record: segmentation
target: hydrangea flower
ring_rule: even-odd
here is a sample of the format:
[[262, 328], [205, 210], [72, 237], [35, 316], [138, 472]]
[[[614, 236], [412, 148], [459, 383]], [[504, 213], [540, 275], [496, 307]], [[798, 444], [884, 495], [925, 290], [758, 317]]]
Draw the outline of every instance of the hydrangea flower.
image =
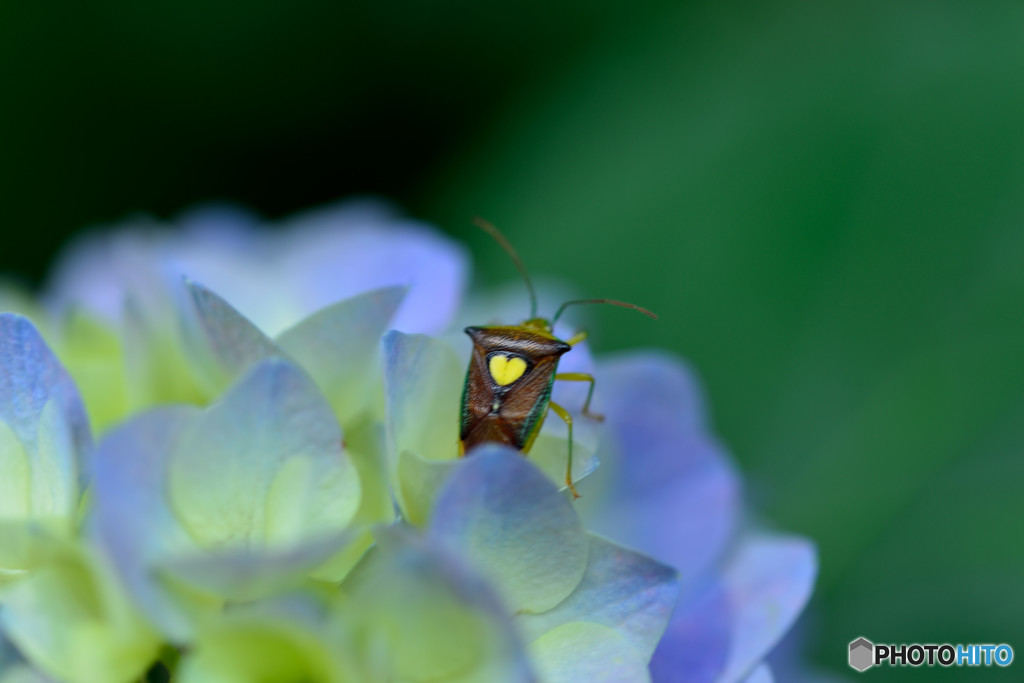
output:
[[[562, 369], [597, 375], [596, 409], [608, 416], [605, 425], [578, 420], [573, 476], [584, 497], [574, 505], [562, 491], [568, 435], [558, 421], [548, 420], [529, 457], [493, 444], [458, 458], [457, 419], [468, 344], [455, 323], [470, 310], [486, 307], [490, 318], [509, 315], [503, 304], [461, 301], [468, 259], [454, 242], [377, 204], [362, 203], [314, 212], [272, 231], [236, 210], [207, 210], [183, 217], [179, 231], [151, 224], [86, 237], [62, 258], [46, 298], [31, 302], [4, 292], [0, 301], [34, 317], [0, 315], [0, 530], [0, 599], [0, 681], [131, 681], [160, 666], [185, 683], [256, 680], [379, 681], [771, 680], [762, 660], [804, 606], [816, 574], [813, 549], [803, 540], [742, 531], [739, 477], [706, 427], [691, 374], [667, 354], [639, 353], [594, 360], [583, 345], [565, 356]], [[555, 398], [566, 406], [582, 406], [581, 387], [564, 387]], [[93, 448], [86, 412], [101, 438]]]

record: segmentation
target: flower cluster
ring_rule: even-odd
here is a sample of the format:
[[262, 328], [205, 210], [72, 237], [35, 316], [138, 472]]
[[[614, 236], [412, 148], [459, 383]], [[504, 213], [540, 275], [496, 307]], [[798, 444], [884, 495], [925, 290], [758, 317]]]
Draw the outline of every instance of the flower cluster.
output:
[[[804, 607], [817, 570], [813, 549], [803, 540], [741, 531], [738, 475], [707, 429], [693, 377], [680, 361], [666, 354], [634, 353], [594, 361], [582, 345], [566, 355], [562, 366], [597, 376], [596, 408], [608, 416], [604, 426], [579, 418], [574, 476], [584, 497], [574, 504], [562, 489], [568, 434], [548, 419], [528, 459], [504, 446], [486, 445], [458, 458], [458, 410], [469, 347], [456, 326], [470, 310], [501, 318], [510, 312], [496, 299], [462, 302], [468, 260], [459, 246], [430, 229], [368, 202], [312, 213], [271, 231], [235, 210], [208, 210], [184, 217], [175, 231], [152, 224], [84, 238], [65, 255], [45, 296], [36, 300], [2, 289], [0, 323], [0, 683], [55, 681], [74, 683], [293, 681], [770, 681], [763, 659]], [[582, 395], [559, 387], [558, 402], [579, 409]]]

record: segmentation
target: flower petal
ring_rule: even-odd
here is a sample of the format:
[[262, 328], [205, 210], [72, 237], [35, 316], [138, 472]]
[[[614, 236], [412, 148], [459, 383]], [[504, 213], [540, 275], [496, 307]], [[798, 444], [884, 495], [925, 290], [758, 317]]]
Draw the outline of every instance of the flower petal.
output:
[[212, 381], [202, 376], [202, 370], [186, 352], [172, 303], [162, 299], [151, 308], [130, 295], [124, 307], [123, 324], [126, 387], [125, 392], [130, 411], [173, 403], [203, 404], [210, 400]]
[[159, 271], [158, 259], [160, 234], [155, 232], [151, 223], [140, 221], [133, 230], [122, 230], [109, 234], [97, 232], [84, 233], [74, 238], [56, 260], [52, 273], [49, 297], [55, 308], [64, 309], [81, 306], [107, 320], [113, 322], [120, 319], [128, 293], [148, 305], [160, 298], [163, 273]]
[[[542, 428], [527, 457], [561, 490], [568, 489], [565, 483], [568, 466], [568, 435], [564, 422], [555, 414], [549, 413]], [[574, 423], [574, 433], [571, 476], [573, 482], [577, 483], [598, 469], [599, 463], [594, 446], [590, 443], [581, 440], [579, 430]]]
[[232, 549], [214, 554], [183, 555], [166, 560], [159, 569], [160, 575], [171, 577], [200, 591], [235, 601], [250, 601], [260, 599], [300, 584], [306, 575], [331, 558], [354, 537], [354, 533], [343, 533], [310, 539], [287, 549]]
[[210, 396], [217, 396], [234, 380], [256, 363], [266, 358], [282, 355], [281, 350], [253, 324], [223, 299], [199, 283], [186, 279], [184, 285], [187, 302], [184, 314], [184, 321], [196, 360], [200, 362], [204, 371], [200, 374], [209, 381]]
[[123, 417], [128, 410], [127, 397], [128, 380], [122, 339], [114, 327], [79, 308], [68, 312], [62, 321], [58, 332], [59, 344], [56, 350], [78, 388], [96, 434], [100, 434]]
[[774, 679], [770, 667], [766, 664], [761, 663], [748, 677], [744, 679], [743, 683], [773, 683]]
[[478, 448], [458, 466], [439, 495], [429, 527], [429, 537], [463, 556], [494, 585], [512, 612], [541, 612], [552, 608], [563, 600], [578, 586], [587, 566], [588, 539], [571, 505], [550, 480], [518, 453], [510, 448], [489, 444]]
[[535, 638], [561, 625], [573, 622], [595, 623], [614, 629], [632, 645], [644, 662], [649, 660], [667, 625], [679, 595], [678, 573], [669, 567], [591, 534], [586, 573], [572, 594], [551, 610], [538, 614], [523, 614], [518, 621], [529, 638]]
[[430, 226], [401, 217], [393, 208], [379, 202], [364, 201], [326, 207], [298, 216], [291, 221], [282, 271], [293, 278], [297, 297], [303, 304], [307, 313], [339, 300], [373, 289], [391, 286], [409, 287], [409, 291], [394, 320], [393, 327], [404, 332], [437, 334], [447, 329], [459, 305], [465, 284], [468, 260], [463, 247]]
[[817, 557], [813, 545], [804, 539], [792, 537], [755, 537], [742, 545], [737, 555], [725, 570], [724, 583], [727, 589], [733, 612], [730, 654], [722, 679], [726, 681], [737, 680], [750, 671], [752, 667], [770, 651], [792, 625], [803, 609], [812, 591], [817, 572]]
[[616, 630], [597, 624], [585, 622], [571, 622], [556, 628], [529, 645], [528, 651], [543, 683], [575, 683], [579, 681], [615, 683], [642, 683], [650, 680], [646, 662], [631, 644]]
[[404, 516], [415, 525], [425, 523], [439, 487], [453, 466], [458, 454], [458, 434], [459, 402], [464, 374], [453, 352], [445, 343], [425, 335], [410, 335], [391, 330], [382, 339], [386, 409], [387, 460], [392, 490]]
[[167, 462], [183, 433], [200, 414], [197, 408], [181, 406], [158, 409], [133, 418], [107, 434], [97, 447], [94, 486], [94, 501], [91, 530], [93, 537], [111, 559], [111, 564], [128, 592], [147, 615], [171, 641], [182, 642], [191, 631], [195, 613], [201, 608], [195, 601], [173, 591], [156, 576], [156, 570], [171, 556], [198, 552], [198, 548], [177, 520], [167, 502], [166, 485]]
[[738, 477], [715, 440], [707, 433], [698, 388], [683, 363], [668, 355], [645, 353], [618, 356], [601, 364], [598, 376], [598, 410], [606, 415], [608, 444], [601, 452], [602, 468], [587, 482], [588, 488], [580, 502], [580, 513], [592, 529], [684, 571], [684, 591], [699, 583], [722, 553], [736, 526], [740, 508]]
[[430, 518], [433, 506], [441, 490], [448, 478], [458, 465], [459, 460], [428, 460], [417, 454], [408, 450], [403, 450], [399, 455], [397, 474], [398, 488], [395, 493], [401, 502], [403, 517], [411, 524], [418, 526], [425, 525]]
[[465, 377], [465, 369], [461, 367], [453, 351], [443, 342], [425, 335], [412, 335], [392, 330], [383, 336], [383, 346], [389, 446], [393, 464], [397, 463], [397, 456], [404, 450], [412, 451], [429, 460], [449, 460], [458, 456], [458, 425], [461, 393]]
[[15, 664], [8, 668], [0, 668], [0, 683], [58, 683], [52, 679], [24, 664]]
[[371, 409], [380, 395], [379, 360], [381, 338], [406, 294], [405, 287], [389, 287], [368, 292], [335, 303], [313, 314], [278, 337], [277, 344], [309, 372], [334, 408], [342, 424], [346, 426]]
[[521, 682], [532, 681], [519, 637], [490, 585], [458, 559], [400, 527], [390, 527], [379, 531], [378, 542], [341, 586], [349, 600], [339, 625], [358, 646], [353, 649], [361, 670], [355, 680], [469, 681]]
[[673, 616], [650, 662], [651, 673], [654, 680], [667, 682], [684, 681], [688, 683], [709, 683], [719, 680], [719, 675], [724, 669], [729, 651], [732, 612], [725, 591], [720, 583], [716, 582], [704, 589], [696, 592], [685, 605], [680, 605]]
[[5, 593], [0, 619], [5, 632], [31, 662], [59, 680], [71, 683], [90, 683], [101, 680], [131, 680], [142, 674], [156, 657], [160, 641], [122, 593], [99, 556], [84, 545], [70, 544], [54, 547], [51, 557]]
[[359, 506], [360, 482], [351, 461], [343, 455], [341, 432], [332, 409], [305, 373], [291, 362], [281, 359], [269, 359], [258, 364], [217, 403], [207, 408], [177, 446], [169, 464], [168, 493], [176, 515], [199, 545], [206, 548], [250, 548], [272, 544], [286, 547], [311, 536], [343, 531]]
[[701, 591], [675, 615], [652, 660], [652, 669], [657, 679], [682, 670], [693, 672], [692, 681], [737, 681], [750, 674], [792, 625], [810, 596], [817, 571], [817, 560], [813, 546], [803, 539], [788, 537], [759, 537], [746, 540], [728, 564], [722, 577]]
[[321, 683], [334, 683], [349, 679], [343, 676], [328, 645], [315, 630], [299, 622], [262, 615], [245, 614], [222, 619], [199, 634], [194, 646], [183, 659], [174, 679], [183, 683], [245, 683], [249, 681], [274, 681], [297, 680]]
[[17, 512], [7, 506], [22, 507], [21, 512], [37, 517], [71, 518], [76, 510], [87, 456], [92, 444], [87, 415], [75, 385], [31, 322], [18, 314], [0, 314], [0, 420], [7, 428], [0, 440], [0, 463], [4, 468], [4, 476], [12, 476], [12, 482], [2, 485], [5, 493], [13, 494], [9, 502], [0, 501], [0, 509], [8, 513]]

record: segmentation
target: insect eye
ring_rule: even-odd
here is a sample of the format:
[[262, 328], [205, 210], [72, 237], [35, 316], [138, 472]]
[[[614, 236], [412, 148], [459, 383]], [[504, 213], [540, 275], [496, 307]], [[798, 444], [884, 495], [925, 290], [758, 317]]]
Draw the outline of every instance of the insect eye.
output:
[[529, 369], [529, 364], [523, 357], [505, 352], [494, 352], [488, 356], [488, 370], [493, 380], [500, 386], [506, 386], [520, 379]]

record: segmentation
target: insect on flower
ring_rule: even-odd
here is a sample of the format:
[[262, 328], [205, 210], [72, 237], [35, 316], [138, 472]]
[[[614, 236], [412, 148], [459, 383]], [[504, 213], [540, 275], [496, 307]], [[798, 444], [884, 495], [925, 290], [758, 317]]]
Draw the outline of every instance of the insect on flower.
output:
[[530, 451], [550, 407], [568, 426], [568, 445], [566, 483], [575, 498], [580, 497], [572, 483], [573, 421], [569, 411], [550, 399], [554, 381], [588, 382], [590, 386], [582, 410], [584, 416], [600, 421], [604, 417], [589, 411], [595, 384], [594, 376], [586, 373], [556, 373], [560, 358], [588, 336], [584, 330], [564, 341], [553, 335], [554, 325], [568, 306], [580, 304], [609, 304], [635, 310], [654, 319], [655, 313], [636, 305], [611, 299], [580, 299], [563, 303], [550, 320], [537, 316], [537, 296], [526, 269], [514, 248], [497, 228], [479, 217], [473, 222], [493, 237], [511, 258], [525, 281], [531, 301], [530, 317], [517, 325], [473, 326], [464, 329], [474, 343], [462, 397], [460, 440], [460, 457], [479, 444], [490, 442], [507, 444], [526, 454]]

